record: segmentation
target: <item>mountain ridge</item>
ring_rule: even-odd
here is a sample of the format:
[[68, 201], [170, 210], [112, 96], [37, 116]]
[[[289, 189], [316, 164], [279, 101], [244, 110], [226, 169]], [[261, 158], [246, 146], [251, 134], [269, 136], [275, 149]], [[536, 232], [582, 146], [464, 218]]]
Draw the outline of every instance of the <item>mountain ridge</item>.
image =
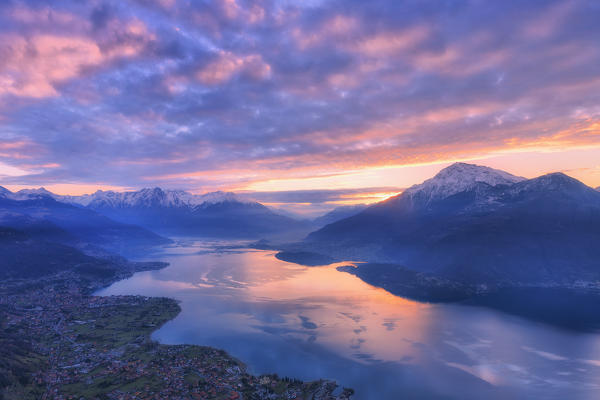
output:
[[485, 183], [491, 186], [506, 185], [510, 185], [525, 180], [525, 178], [515, 176], [506, 172], [488, 167], [464, 163], [455, 163], [443, 169], [433, 177], [420, 184], [414, 185], [403, 192], [401, 195], [414, 197], [419, 196], [424, 197], [430, 201], [441, 199], [466, 190], [472, 187], [478, 183]]
[[301, 221], [281, 215], [260, 203], [242, 198], [231, 192], [218, 191], [197, 195], [181, 190], [168, 190], [154, 187], [133, 191], [118, 192], [99, 190], [93, 193], [79, 196], [65, 196], [52, 193], [43, 188], [22, 190], [15, 193], [8, 191], [0, 193], [1, 198], [19, 200], [36, 200], [51, 199], [59, 203], [97, 212], [120, 223], [136, 225], [163, 235], [172, 236], [194, 236], [220, 238], [251, 239], [259, 239], [268, 236], [279, 236], [296, 240], [310, 231], [312, 227], [308, 221]]
[[369, 206], [365, 204], [359, 204], [357, 205], [349, 205], [339, 206], [328, 212], [313, 219], [312, 222], [316, 227], [322, 227], [329, 224], [334, 222], [357, 214], [362, 211]]
[[401, 265], [408, 269], [435, 274], [443, 278], [464, 283], [493, 285], [546, 284], [567, 285], [579, 280], [593, 281], [600, 278], [600, 253], [594, 244], [600, 241], [600, 193], [575, 179], [562, 173], [552, 173], [531, 179], [514, 178], [512, 183], [495, 177], [490, 181], [467, 180], [462, 191], [446, 190], [442, 185], [433, 185], [438, 189], [433, 197], [428, 185], [417, 185], [410, 191], [376, 204], [356, 215], [328, 225], [308, 235], [305, 240], [289, 249], [297, 252], [304, 251], [331, 257], [339, 261], [350, 260]]
[[231, 202], [250, 203], [250, 201], [242, 199], [234, 193], [230, 192], [217, 191], [206, 193], [202, 195], [196, 195], [183, 190], [169, 190], [158, 187], [149, 188], [145, 188], [135, 191], [125, 191], [121, 192], [97, 190], [96, 192], [90, 194], [76, 195], [59, 195], [51, 192], [42, 187], [35, 189], [24, 189], [13, 193], [4, 188], [6, 192], [0, 191], [15, 199], [26, 199], [34, 196], [43, 195], [51, 197], [60, 202], [78, 205], [86, 207], [97, 208], [104, 206], [117, 207], [130, 207], [141, 206], [154, 207], [158, 206], [169, 207], [192, 207], [206, 203], [212, 204], [222, 202]]
[[121, 223], [92, 210], [57, 201], [50, 196], [38, 191], [31, 191], [15, 196], [3, 194], [0, 198], [0, 223], [11, 228], [25, 231], [36, 238], [71, 245], [82, 245], [86, 243], [97, 245], [118, 253], [163, 244], [169, 243], [169, 240], [139, 226]]

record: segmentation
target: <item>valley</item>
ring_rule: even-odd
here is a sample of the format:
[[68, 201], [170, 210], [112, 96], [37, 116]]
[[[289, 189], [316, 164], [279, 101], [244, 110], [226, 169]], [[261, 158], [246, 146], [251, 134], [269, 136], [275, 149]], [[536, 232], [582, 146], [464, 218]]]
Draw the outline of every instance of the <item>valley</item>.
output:
[[[600, 314], [592, 306], [600, 297], [600, 273], [595, 243], [600, 237], [600, 193], [565, 175], [555, 173], [527, 180], [487, 167], [458, 163], [440, 171], [435, 177], [371, 206], [343, 207], [314, 220], [298, 220], [281, 215], [259, 203], [240, 199], [230, 193], [193, 194], [156, 188], [124, 193], [104, 192], [81, 196], [59, 196], [42, 189], [13, 192], [0, 189], [0, 249], [4, 262], [0, 292], [2, 335], [7, 362], [0, 367], [5, 398], [97, 398], [132, 399], [142, 392], [149, 398], [293, 398], [342, 399], [408, 396], [435, 398], [443, 393], [458, 394], [459, 385], [470, 388], [473, 398], [555, 398], [576, 391], [584, 397], [597, 392], [590, 382], [600, 355], [586, 356], [600, 329]], [[477, 326], [484, 319], [501, 331], [511, 329], [520, 332], [511, 343]], [[556, 384], [556, 376], [565, 371], [584, 387]], [[488, 343], [510, 350], [511, 356], [487, 355]], [[587, 335], [586, 345], [580, 348], [565, 346], [576, 335]], [[560, 362], [560, 368], [530, 357], [533, 353]], [[533, 389], [522, 385], [523, 379], [537, 382]], [[541, 340], [545, 350], [537, 350], [532, 339]]]

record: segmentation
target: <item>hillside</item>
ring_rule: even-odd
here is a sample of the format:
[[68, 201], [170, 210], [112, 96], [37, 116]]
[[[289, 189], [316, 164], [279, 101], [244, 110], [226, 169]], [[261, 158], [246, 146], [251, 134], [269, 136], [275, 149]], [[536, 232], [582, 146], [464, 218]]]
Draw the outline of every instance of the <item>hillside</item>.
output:
[[311, 229], [309, 224], [274, 212], [267, 207], [257, 202], [242, 199], [233, 193], [225, 192], [214, 192], [201, 195], [196, 195], [180, 190], [166, 190], [156, 187], [129, 192], [98, 191], [91, 195], [77, 196], [53, 196], [56, 200], [77, 205], [81, 208], [94, 211], [122, 223], [138, 225], [161, 234], [176, 236], [192, 236], [239, 239], [257, 239], [265, 237], [280, 237], [287, 235], [305, 234]]
[[576, 180], [560, 173], [550, 174], [527, 180], [484, 167], [456, 164], [443, 170], [435, 177], [411, 188], [398, 196], [377, 204], [354, 216], [338, 221], [310, 234], [299, 247], [305, 250], [342, 259], [400, 264], [412, 270], [435, 273], [442, 277], [466, 283], [496, 285], [541, 284], [568, 285], [578, 281], [593, 281], [600, 278], [600, 250], [596, 245], [600, 239], [600, 193]]

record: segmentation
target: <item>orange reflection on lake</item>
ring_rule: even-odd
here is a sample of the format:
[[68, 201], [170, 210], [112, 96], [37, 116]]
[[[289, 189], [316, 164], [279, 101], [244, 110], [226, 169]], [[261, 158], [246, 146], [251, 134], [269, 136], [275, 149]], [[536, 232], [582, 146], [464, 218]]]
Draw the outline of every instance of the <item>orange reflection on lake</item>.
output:
[[182, 312], [154, 333], [152, 337], [164, 343], [206, 345], [224, 349], [247, 364], [252, 373], [276, 373], [305, 380], [327, 378], [356, 389], [357, 399], [436, 398], [467, 399], [591, 399], [600, 398], [600, 334], [566, 331], [487, 308], [452, 304], [429, 304], [408, 300], [371, 286], [352, 274], [336, 270], [338, 266], [352, 264], [347, 262], [318, 267], [306, 267], [278, 260], [273, 251], [245, 249], [234, 243], [190, 242], [170, 247], [147, 259], [168, 261], [171, 265], [161, 270], [140, 272], [101, 291], [100, 295], [129, 294], [172, 297], [180, 301]]
[[[272, 252], [245, 253], [252, 261], [243, 264], [250, 266], [260, 265], [258, 273], [272, 276], [271, 268], [280, 274], [282, 269], [291, 272], [286, 280], [259, 280], [247, 287], [247, 295], [259, 299], [268, 299], [274, 301], [297, 301], [314, 305], [301, 314], [300, 324], [305, 321], [318, 327], [318, 341], [345, 354], [349, 351], [385, 361], [409, 360], [419, 356], [412, 343], [421, 341], [429, 326], [429, 310], [431, 305], [417, 302], [395, 296], [384, 290], [370, 285], [353, 275], [336, 270], [337, 266], [349, 265], [348, 261], [323, 267], [304, 267], [276, 260]], [[290, 317], [299, 319], [298, 315]], [[329, 306], [335, 304], [334, 308]]]

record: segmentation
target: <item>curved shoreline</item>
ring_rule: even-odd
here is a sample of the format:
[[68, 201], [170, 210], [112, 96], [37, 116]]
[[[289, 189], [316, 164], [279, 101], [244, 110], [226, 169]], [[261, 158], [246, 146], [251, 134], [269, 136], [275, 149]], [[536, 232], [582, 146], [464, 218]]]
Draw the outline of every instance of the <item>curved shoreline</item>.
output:
[[248, 399], [275, 398], [349, 399], [354, 392], [344, 388], [338, 396], [333, 394], [337, 387], [335, 382], [324, 380], [305, 382], [273, 374], [256, 376], [248, 373], [245, 365], [222, 350], [199, 345], [171, 345], [161, 344], [151, 338], [152, 333], [179, 314], [181, 309], [176, 299], [160, 297], [130, 296], [98, 296], [91, 293], [142, 271], [163, 269], [168, 263], [141, 263], [128, 262], [111, 264], [113, 276], [91, 278], [73, 269], [39, 279], [3, 282], [0, 292], [2, 310], [8, 309], [2, 319], [2, 342], [22, 340], [28, 344], [24, 359], [37, 361], [30, 363], [22, 385], [17, 376], [6, 391], [8, 399], [31, 399], [63, 397], [94, 399], [172, 398], [170, 397]]

